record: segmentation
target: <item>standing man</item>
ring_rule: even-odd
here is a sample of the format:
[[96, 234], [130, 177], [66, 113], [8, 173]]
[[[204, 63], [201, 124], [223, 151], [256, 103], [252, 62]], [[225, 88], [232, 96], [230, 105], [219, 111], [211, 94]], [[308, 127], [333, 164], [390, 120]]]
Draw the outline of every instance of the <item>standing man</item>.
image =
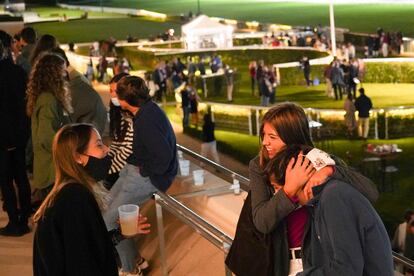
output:
[[309, 87], [311, 83], [310, 78], [310, 74], [311, 68], [308, 57], [303, 57], [302, 61], [301, 59], [301, 64], [304, 75], [304, 76], [306, 83], [307, 87]]
[[[178, 164], [177, 159], [176, 139], [174, 132], [170, 123], [164, 112], [151, 99], [144, 80], [135, 76], [126, 76], [118, 82], [116, 92], [121, 108], [134, 114], [133, 125], [134, 132], [133, 141], [133, 152], [127, 160], [125, 167], [120, 171], [120, 175], [111, 190], [110, 194], [113, 200], [105, 213], [103, 214], [108, 230], [111, 230], [117, 227], [118, 213], [118, 207], [124, 204], [136, 204], [140, 205], [149, 199], [155, 192], [160, 191], [165, 192], [171, 185], [177, 173]], [[133, 239], [128, 239], [119, 243], [117, 248], [122, 264], [122, 270], [127, 273], [137, 273], [137, 251], [136, 244]]]
[[31, 69], [30, 58], [34, 48], [36, 41], [36, 34], [35, 30], [31, 27], [26, 27], [24, 28], [23, 28], [20, 34], [20, 44], [22, 47], [20, 55], [16, 57], [16, 64], [22, 67], [28, 76], [30, 73]]
[[[154, 83], [158, 86], [158, 90], [155, 93], [155, 98], [157, 102], [161, 102], [164, 94], [166, 93], [166, 91], [167, 83], [166, 85], [167, 77], [166, 66], [164, 61], [160, 61], [153, 73], [153, 79]], [[179, 71], [177, 72], [183, 72], [181, 71], [183, 70]]]
[[229, 102], [233, 102], [233, 97], [234, 79], [234, 73], [233, 69], [230, 68], [226, 63], [225, 68], [225, 76], [227, 87], [227, 101]]
[[[31, 196], [30, 186], [26, 172], [25, 155], [25, 149], [30, 131], [29, 124], [29, 119], [26, 114], [25, 92], [27, 79], [25, 71], [20, 67], [14, 64], [11, 54], [11, 46], [12, 38], [5, 31], [0, 31], [0, 73], [0, 114], [0, 120], [3, 125], [3, 130], [0, 134], [0, 186], [3, 197], [5, 210], [8, 214], [9, 220], [8, 224], [4, 227], [0, 229], [0, 235], [9, 236], [21, 236], [30, 231], [28, 224], [31, 209], [30, 194]], [[20, 208], [17, 207], [19, 202]]]
[[365, 91], [363, 87], [358, 90], [360, 94], [360, 95], [355, 101], [355, 105], [356, 109], [358, 112], [358, 133], [359, 137], [365, 140], [367, 139], [369, 131], [369, 113], [372, 107], [372, 103], [370, 98], [365, 95]]

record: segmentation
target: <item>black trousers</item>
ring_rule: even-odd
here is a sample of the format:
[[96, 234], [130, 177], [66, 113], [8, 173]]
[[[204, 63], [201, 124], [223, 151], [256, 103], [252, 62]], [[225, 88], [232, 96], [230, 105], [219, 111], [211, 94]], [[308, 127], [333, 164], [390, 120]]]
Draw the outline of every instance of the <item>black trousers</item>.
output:
[[339, 100], [338, 99], [342, 100], [343, 95], [342, 92], [342, 86], [339, 84], [333, 84], [333, 87], [335, 95], [335, 100]]
[[[0, 186], [3, 197], [5, 210], [9, 217], [10, 222], [26, 224], [31, 212], [31, 190], [26, 171], [25, 154], [25, 147], [18, 147], [12, 150], [0, 149]], [[17, 186], [17, 192], [15, 191]]]

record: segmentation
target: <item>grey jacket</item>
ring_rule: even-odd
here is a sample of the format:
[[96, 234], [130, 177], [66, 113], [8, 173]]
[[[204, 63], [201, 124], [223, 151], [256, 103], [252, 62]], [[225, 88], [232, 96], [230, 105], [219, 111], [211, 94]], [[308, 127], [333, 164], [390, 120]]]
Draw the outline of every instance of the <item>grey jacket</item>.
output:
[[73, 123], [90, 123], [94, 125], [101, 134], [102, 134], [105, 129], [105, 125], [107, 121], [107, 111], [104, 105], [100, 96], [93, 88], [85, 77], [77, 71], [72, 69], [69, 74], [69, 89], [71, 93], [73, 110], [75, 111], [71, 115], [71, 119]]
[[[261, 168], [259, 162], [259, 155], [250, 161], [249, 171], [253, 221], [256, 229], [265, 234], [271, 234], [274, 239], [274, 260], [273, 267], [274, 275], [279, 275], [283, 276], [288, 275], [289, 259], [288, 250], [287, 231], [284, 218], [297, 208], [297, 205], [292, 202], [283, 191], [279, 192], [275, 194], [264, 172]], [[333, 157], [336, 162], [334, 177], [354, 186], [373, 202], [378, 198], [378, 192], [376, 187], [372, 181], [348, 167], [337, 158]]]
[[314, 198], [308, 203], [311, 219], [306, 231], [302, 247], [302, 252], [304, 271], [296, 275], [356, 275], [389, 276], [393, 275], [393, 265], [390, 241], [382, 221], [367, 198], [360, 192], [346, 182], [336, 179], [335, 175], [324, 184], [313, 188]]

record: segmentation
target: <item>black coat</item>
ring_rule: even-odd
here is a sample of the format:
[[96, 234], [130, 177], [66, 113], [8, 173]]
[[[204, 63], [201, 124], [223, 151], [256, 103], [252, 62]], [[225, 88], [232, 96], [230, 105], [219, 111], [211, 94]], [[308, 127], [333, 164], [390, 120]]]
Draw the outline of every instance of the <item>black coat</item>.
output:
[[259, 276], [288, 275], [288, 265], [285, 261], [285, 265], [275, 268], [276, 263], [275, 258], [287, 259], [287, 255], [282, 253], [284, 252], [279, 250], [279, 254], [276, 254], [276, 248], [280, 248], [280, 243], [283, 242], [284, 235], [281, 234], [285, 228], [284, 224], [279, 225], [278, 229], [269, 234], [264, 234], [257, 230], [253, 222], [251, 199], [251, 193], [250, 191], [243, 205], [237, 225], [235, 237], [226, 259], [225, 262], [229, 269], [235, 274], [239, 276], [249, 276], [254, 275]]
[[25, 72], [21, 67], [14, 64], [9, 60], [1, 60], [0, 65], [0, 122], [2, 122], [2, 130], [0, 134], [0, 148], [6, 149], [21, 146], [25, 146], [30, 132], [30, 126], [29, 119], [26, 114], [26, 104], [25, 97], [27, 77]]
[[63, 276], [84, 275], [117, 276], [118, 274], [113, 245], [97, 203], [93, 195], [84, 185], [75, 184], [66, 184], [58, 193], [52, 206], [48, 208], [38, 224], [34, 238], [33, 251], [33, 270], [34, 276]]

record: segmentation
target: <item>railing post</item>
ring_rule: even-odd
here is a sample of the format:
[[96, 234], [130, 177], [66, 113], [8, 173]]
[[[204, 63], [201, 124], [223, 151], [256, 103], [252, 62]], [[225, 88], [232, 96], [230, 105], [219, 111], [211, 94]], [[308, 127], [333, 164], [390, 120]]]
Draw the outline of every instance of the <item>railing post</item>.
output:
[[163, 218], [162, 209], [161, 205], [158, 204], [158, 200], [160, 200], [160, 199], [159, 195], [155, 194], [156, 215], [157, 219], [157, 226], [159, 243], [160, 251], [161, 266], [162, 274], [164, 276], [168, 276], [168, 272], [166, 259], [165, 246], [164, 228], [163, 223]]
[[[223, 242], [223, 248], [225, 252], [224, 257], [224, 261], [225, 261], [226, 258], [231, 245], [225, 242]], [[225, 276], [230, 276], [234, 275], [232, 273], [225, 263], [224, 263], [225, 271]]]
[[248, 122], [249, 131], [249, 135], [253, 135], [252, 122], [252, 114], [251, 109], [249, 109]]
[[388, 122], [387, 113], [385, 110], [384, 114], [385, 122], [385, 139], [389, 139], [388, 130]]
[[259, 136], [260, 129], [259, 122], [260, 113], [259, 115], [259, 109], [256, 109], [256, 136]]
[[204, 92], [204, 97], [207, 98], [208, 93], [207, 89], [206, 78], [202, 77], [203, 88]]
[[377, 140], [379, 139], [378, 128], [378, 111], [375, 111], [375, 139]]

